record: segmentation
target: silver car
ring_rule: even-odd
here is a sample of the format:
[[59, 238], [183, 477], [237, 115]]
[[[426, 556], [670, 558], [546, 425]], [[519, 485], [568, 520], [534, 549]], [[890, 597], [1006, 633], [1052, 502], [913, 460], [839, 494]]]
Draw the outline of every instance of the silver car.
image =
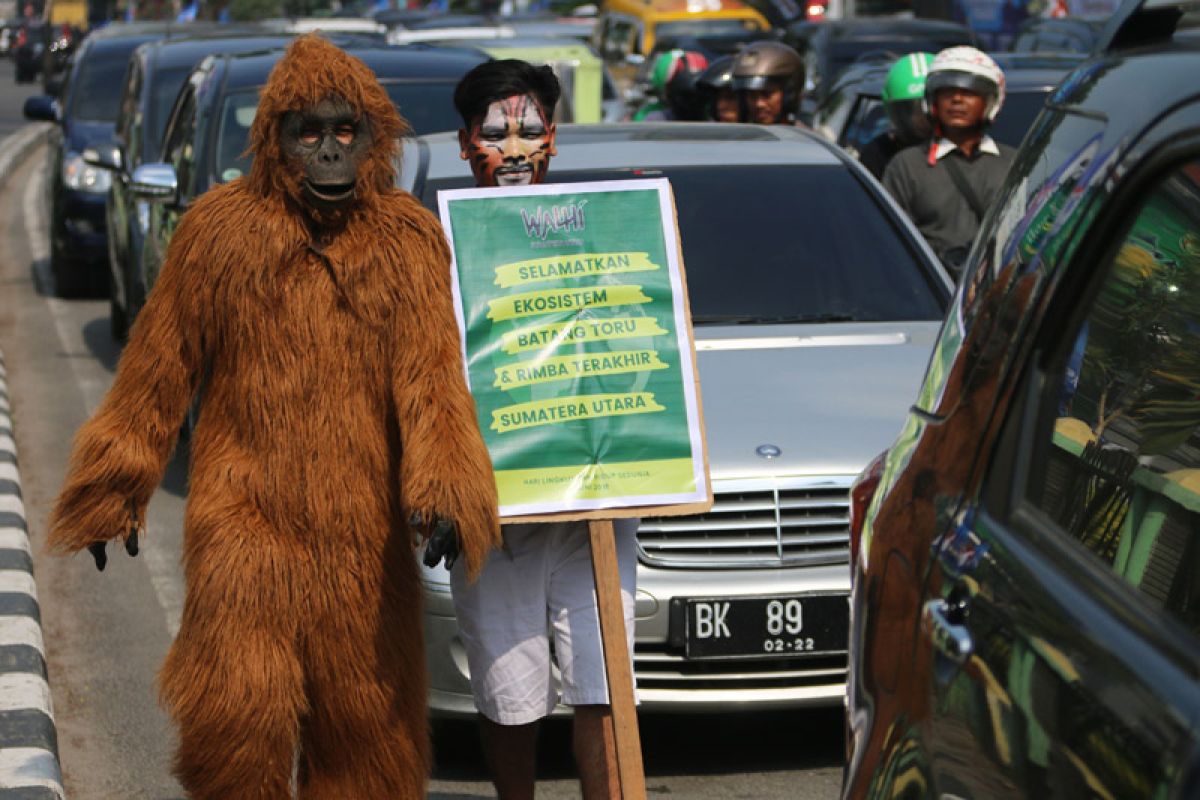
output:
[[[873, 179], [839, 148], [797, 128], [678, 123], [604, 126], [560, 125], [549, 180], [560, 182], [667, 176], [675, 194], [693, 319], [715, 504], [705, 515], [644, 519], [639, 531], [635, 677], [642, 711], [701, 711], [839, 705], [847, 679], [848, 487], [867, 462], [891, 442], [919, 385], [953, 285], [921, 238]], [[446, 570], [423, 568], [431, 708], [435, 715], [474, 715], [465, 655], [458, 634]], [[408, 144], [401, 183], [434, 210], [438, 191], [473, 185], [454, 133], [428, 135]]]

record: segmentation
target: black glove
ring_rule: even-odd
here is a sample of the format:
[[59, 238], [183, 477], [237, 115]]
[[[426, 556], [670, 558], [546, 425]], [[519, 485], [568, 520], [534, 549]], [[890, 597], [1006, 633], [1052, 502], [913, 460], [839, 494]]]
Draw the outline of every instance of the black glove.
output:
[[[106, 546], [107, 542], [102, 541], [88, 545], [88, 550], [94, 559], [96, 567], [98, 571], [102, 571], [106, 568], [107, 561]], [[131, 527], [130, 533], [125, 540], [125, 547], [126, 551], [131, 557], [137, 555], [139, 551], [138, 532], [136, 527]]]
[[[435, 523], [433, 532], [428, 541], [423, 559], [425, 565], [432, 568], [444, 559], [447, 571], [453, 566], [460, 552], [460, 544], [456, 527], [454, 522], [438, 518]], [[422, 518], [419, 512], [410, 519], [413, 526], [419, 528], [422, 524]]]

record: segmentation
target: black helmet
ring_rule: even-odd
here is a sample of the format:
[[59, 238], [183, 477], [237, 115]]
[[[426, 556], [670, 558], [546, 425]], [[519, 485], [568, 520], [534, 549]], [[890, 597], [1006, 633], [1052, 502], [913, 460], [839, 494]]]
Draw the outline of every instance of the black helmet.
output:
[[734, 60], [734, 55], [728, 55], [711, 61], [708, 67], [697, 77], [696, 84], [697, 89], [702, 92], [714, 92], [720, 89], [733, 89], [733, 79], [732, 72]]
[[716, 110], [717, 96], [722, 90], [733, 91], [733, 81], [732, 72], [734, 60], [734, 55], [728, 55], [711, 61], [708, 67], [696, 77], [695, 86], [697, 96], [702, 109], [702, 117], [713, 121], [718, 119]]
[[733, 88], [739, 92], [750, 90], [761, 90], [773, 85], [783, 90], [783, 103], [784, 116], [791, 119], [799, 109], [805, 78], [805, 64], [802, 56], [792, 47], [777, 41], [758, 41], [745, 46], [735, 55], [732, 73]]
[[690, 70], [685, 66], [674, 74], [668, 82], [665, 91], [665, 101], [671, 110], [674, 119], [681, 121], [697, 121], [705, 119], [705, 98], [697, 85], [703, 70]]

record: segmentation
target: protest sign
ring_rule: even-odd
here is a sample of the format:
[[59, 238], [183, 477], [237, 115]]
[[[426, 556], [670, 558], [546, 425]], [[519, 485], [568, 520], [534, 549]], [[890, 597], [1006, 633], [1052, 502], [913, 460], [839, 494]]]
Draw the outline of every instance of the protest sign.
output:
[[656, 514], [671, 513], [662, 506], [697, 508], [711, 503], [684, 277], [669, 182], [657, 179], [442, 191], [438, 208], [452, 248], [454, 292], [469, 385], [494, 468], [502, 517], [567, 513], [573, 517], [634, 515], [653, 506]]

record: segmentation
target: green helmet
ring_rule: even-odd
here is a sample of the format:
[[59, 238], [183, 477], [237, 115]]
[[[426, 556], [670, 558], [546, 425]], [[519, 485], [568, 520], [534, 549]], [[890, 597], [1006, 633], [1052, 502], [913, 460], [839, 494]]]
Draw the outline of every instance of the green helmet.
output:
[[934, 58], [933, 53], [919, 52], [902, 56], [888, 71], [882, 92], [882, 99], [885, 104], [901, 101], [924, 99], [926, 78]]

